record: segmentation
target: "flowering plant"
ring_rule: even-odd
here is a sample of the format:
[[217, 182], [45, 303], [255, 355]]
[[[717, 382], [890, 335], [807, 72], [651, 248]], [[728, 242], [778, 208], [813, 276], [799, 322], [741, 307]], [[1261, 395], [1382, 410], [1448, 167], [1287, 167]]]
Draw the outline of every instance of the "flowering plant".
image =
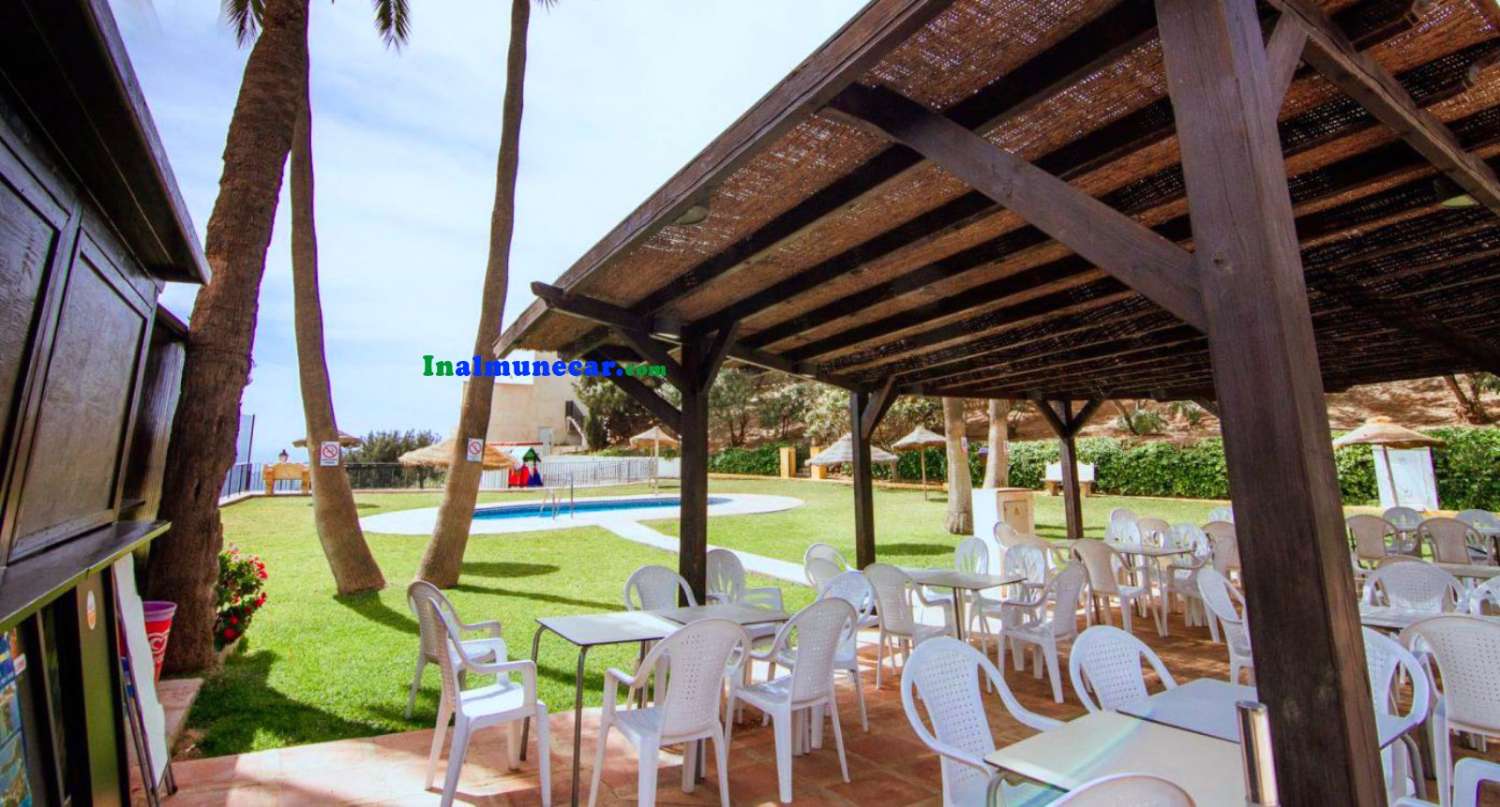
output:
[[268, 576], [263, 562], [257, 555], [242, 553], [236, 547], [232, 546], [219, 554], [219, 571], [216, 592], [217, 616], [214, 627], [215, 648], [220, 649], [238, 639], [247, 629], [254, 614], [265, 604], [267, 596], [264, 590], [264, 582]]

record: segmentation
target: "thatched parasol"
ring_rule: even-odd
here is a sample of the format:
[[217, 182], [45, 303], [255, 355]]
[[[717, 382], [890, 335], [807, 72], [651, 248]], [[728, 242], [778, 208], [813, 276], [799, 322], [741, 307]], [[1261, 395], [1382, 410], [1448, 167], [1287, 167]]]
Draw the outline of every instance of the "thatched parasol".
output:
[[[438, 467], [445, 467], [450, 464], [455, 447], [454, 438], [448, 438], [440, 442], [404, 453], [397, 460], [403, 465]], [[516, 460], [502, 447], [486, 443], [482, 465], [483, 470], [508, 470], [517, 466]]]
[[[361, 438], [345, 433], [340, 430], [338, 434], [338, 441], [341, 447], [350, 448], [359, 446], [362, 442]], [[305, 437], [297, 439], [293, 442], [292, 446], [302, 448], [307, 446], [307, 439]]]
[[925, 465], [926, 448], [946, 446], [946, 438], [931, 431], [924, 427], [919, 425], [907, 435], [894, 443], [892, 447], [898, 451], [915, 450], [919, 451], [921, 471], [921, 483], [925, 501], [928, 497], [927, 484]]
[[[853, 459], [851, 435], [846, 434], [832, 445], [807, 461], [807, 465], [820, 466], [830, 466], [851, 463]], [[873, 445], [870, 448], [872, 462], [881, 463], [895, 463], [899, 457]]]
[[679, 440], [667, 432], [659, 425], [654, 425], [653, 427], [630, 438], [629, 443], [632, 447], [643, 447], [648, 444], [652, 447], [653, 469], [653, 490], [658, 486], [657, 471], [659, 448], [664, 444], [670, 447], [676, 447], [680, 445]]
[[1387, 478], [1393, 500], [1400, 507], [1399, 494], [1394, 479], [1388, 452], [1390, 448], [1403, 449], [1427, 448], [1445, 445], [1442, 440], [1396, 424], [1389, 417], [1377, 416], [1369, 419], [1364, 424], [1334, 441], [1333, 445], [1335, 449], [1350, 445], [1369, 445], [1383, 453]]

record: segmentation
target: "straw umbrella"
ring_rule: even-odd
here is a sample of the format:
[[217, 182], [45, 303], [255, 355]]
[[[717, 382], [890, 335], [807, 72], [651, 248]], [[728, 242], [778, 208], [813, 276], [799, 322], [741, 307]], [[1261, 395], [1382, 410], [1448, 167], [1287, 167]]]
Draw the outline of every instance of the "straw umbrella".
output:
[[[402, 465], [436, 467], [445, 467], [449, 465], [454, 449], [454, 438], [450, 437], [440, 442], [407, 452], [399, 456], [398, 460]], [[486, 443], [481, 464], [484, 470], [509, 470], [517, 466], [516, 460], [500, 446]]]
[[892, 447], [898, 451], [919, 450], [922, 486], [924, 501], [928, 499], [927, 479], [925, 468], [925, 450], [930, 447], [942, 447], [946, 445], [946, 439], [922, 426], [918, 426], [907, 435], [894, 443]]
[[1388, 451], [1392, 448], [1399, 449], [1428, 448], [1445, 445], [1442, 440], [1396, 424], [1388, 417], [1379, 416], [1371, 418], [1364, 424], [1334, 441], [1333, 445], [1335, 449], [1350, 445], [1366, 444], [1380, 450], [1385, 461], [1387, 479], [1395, 504], [1400, 507], [1399, 495], [1394, 479]]
[[654, 425], [653, 427], [630, 438], [629, 443], [632, 447], [640, 448], [648, 444], [652, 445], [653, 471], [653, 491], [658, 488], [657, 469], [659, 462], [659, 449], [663, 443], [670, 447], [676, 447], [680, 445], [679, 441], [673, 436], [662, 429], [660, 425]]
[[[361, 438], [346, 433], [340, 430], [338, 433], [338, 441], [341, 447], [346, 448], [358, 447], [362, 442]], [[297, 439], [293, 442], [293, 446], [301, 448], [307, 446], [307, 439], [305, 437]]]
[[[835, 443], [807, 461], [807, 465], [822, 466], [833, 466], [853, 462], [852, 438], [850, 434], [845, 434]], [[871, 461], [877, 463], [893, 463], [899, 460], [897, 456], [878, 447], [872, 445], [870, 449]]]

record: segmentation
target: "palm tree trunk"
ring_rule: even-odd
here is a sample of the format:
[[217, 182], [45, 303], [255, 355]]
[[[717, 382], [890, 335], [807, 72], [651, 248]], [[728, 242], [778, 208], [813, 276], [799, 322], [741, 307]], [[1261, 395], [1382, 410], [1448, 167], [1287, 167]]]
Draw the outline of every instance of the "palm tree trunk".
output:
[[988, 444], [989, 452], [987, 458], [983, 487], [991, 488], [1008, 486], [1008, 418], [1012, 403], [1008, 400], [992, 400], [988, 403]]
[[963, 398], [942, 398], [945, 426], [947, 473], [947, 495], [946, 528], [950, 534], [966, 535], [972, 532], [972, 482], [967, 453], [962, 446], [965, 429]]
[[[324, 341], [324, 332], [319, 291], [310, 97], [308, 91], [291, 148], [292, 266], [295, 329], [301, 390], [311, 468], [315, 522], [321, 545], [340, 595], [381, 590], [386, 582], [363, 536], [347, 472], [343, 465], [324, 466], [318, 458], [320, 443], [338, 440]], [[303, 87], [308, 87], [309, 79], [304, 76]]]
[[164, 669], [173, 673], [200, 670], [213, 664], [214, 589], [223, 534], [216, 500], [234, 458], [243, 389], [247, 385], [260, 288], [288, 151], [304, 94], [301, 83], [306, 71], [308, 0], [267, 0], [262, 31], [249, 56], [227, 137], [220, 191], [207, 225], [205, 252], [214, 276], [197, 295], [191, 317], [180, 401], [173, 425], [163, 485], [161, 517], [172, 522], [172, 528], [153, 543], [148, 589], [150, 598], [173, 601], [178, 605]]
[[[513, 235], [526, 57], [526, 44], [531, 0], [513, 0], [495, 198], [492, 212], [488, 258], [482, 292], [481, 314], [474, 347], [475, 355], [489, 356], [500, 335], [505, 302], [511, 242]], [[445, 588], [457, 585], [477, 497], [482, 465], [465, 461], [465, 438], [486, 436], [494, 387], [491, 381], [477, 377], [465, 386], [453, 455], [433, 535], [423, 554], [416, 577]]]

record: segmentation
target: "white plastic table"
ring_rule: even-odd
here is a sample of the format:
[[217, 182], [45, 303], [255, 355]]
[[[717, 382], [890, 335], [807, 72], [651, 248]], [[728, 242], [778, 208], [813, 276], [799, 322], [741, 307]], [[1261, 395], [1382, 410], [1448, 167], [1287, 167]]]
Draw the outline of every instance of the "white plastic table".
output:
[[[1256, 687], [1236, 684], [1221, 679], [1195, 679], [1179, 686], [1118, 707], [1117, 712], [1238, 744], [1240, 740], [1236, 703], [1240, 701], [1259, 701]], [[1399, 739], [1401, 721], [1397, 716], [1377, 715], [1377, 730], [1381, 748]]]
[[1160, 560], [1185, 555], [1191, 555], [1193, 551], [1192, 547], [1142, 545], [1117, 541], [1105, 541], [1107, 545], [1119, 554], [1139, 557], [1148, 562], [1141, 563], [1146, 573], [1146, 584], [1155, 608], [1158, 634], [1163, 637], [1167, 635], [1167, 615], [1165, 610], [1166, 594], [1166, 584], [1163, 578], [1163, 569]]
[[1481, 564], [1469, 564], [1435, 563], [1435, 565], [1462, 579], [1483, 580], [1488, 580], [1500, 574], [1500, 566]]
[[1245, 805], [1245, 780], [1241, 750], [1236, 743], [1111, 711], [1099, 711], [987, 754], [986, 762], [1005, 771], [1064, 790], [1072, 790], [1094, 779], [1117, 773], [1143, 773], [1169, 779], [1185, 789], [1198, 805]]
[[[742, 625], [770, 622], [784, 622], [790, 617], [782, 611], [758, 609], [736, 604], [725, 604], [646, 611], [626, 611], [536, 618], [538, 625], [533, 637], [531, 659], [535, 663], [539, 656], [540, 641], [544, 632], [551, 632], [579, 648], [575, 679], [575, 690], [571, 803], [576, 807], [579, 801], [581, 735], [584, 679], [588, 652], [594, 647], [621, 644], [642, 643], [661, 640], [685, 624], [701, 619], [726, 617]], [[524, 759], [529, 727], [529, 718], [523, 725], [521, 754]]]
[[900, 567], [914, 582], [925, 586], [952, 589], [954, 594], [955, 637], [963, 641], [963, 591], [977, 592], [988, 589], [1024, 582], [1026, 576], [1017, 574], [1007, 575], [993, 575], [964, 572], [953, 569], [936, 569], [912, 567]]

